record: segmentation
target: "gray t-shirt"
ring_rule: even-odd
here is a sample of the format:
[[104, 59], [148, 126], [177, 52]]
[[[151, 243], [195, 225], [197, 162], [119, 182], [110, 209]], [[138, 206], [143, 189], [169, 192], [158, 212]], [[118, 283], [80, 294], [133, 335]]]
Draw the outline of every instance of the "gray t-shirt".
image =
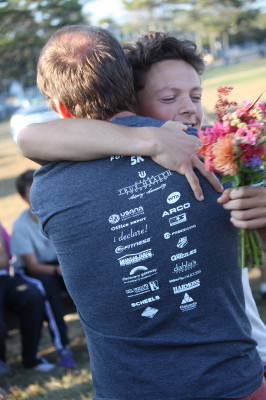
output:
[[[31, 202], [45, 233], [50, 237], [56, 249], [67, 288], [75, 303], [85, 330], [97, 400], [204, 400], [215, 400], [223, 398], [241, 398], [255, 391], [262, 384], [263, 366], [256, 349], [256, 343], [251, 337], [250, 325], [245, 314], [241, 274], [237, 258], [237, 231], [230, 222], [228, 213], [216, 200], [219, 195], [202, 176], [198, 176], [205, 195], [205, 201], [197, 202], [185, 177], [158, 165], [149, 158], [137, 156], [129, 157], [116, 156], [90, 162], [66, 162], [49, 164], [36, 171], [31, 192]], [[134, 116], [123, 118], [115, 118], [112, 122], [135, 126], [154, 125], [160, 126], [163, 122]]]
[[51, 242], [43, 233], [40, 226], [31, 218], [29, 209], [25, 209], [21, 214], [14, 223], [13, 229], [10, 242], [11, 251], [13, 258], [13, 266], [16, 268], [25, 267], [25, 262], [23, 256], [27, 254], [34, 253], [36, 256], [39, 263], [49, 263], [57, 260], [55, 249]]

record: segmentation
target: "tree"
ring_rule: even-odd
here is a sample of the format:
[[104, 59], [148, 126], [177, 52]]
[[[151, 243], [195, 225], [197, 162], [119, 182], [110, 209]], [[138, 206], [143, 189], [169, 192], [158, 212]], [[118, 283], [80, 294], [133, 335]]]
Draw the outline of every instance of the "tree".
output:
[[60, 27], [67, 24], [79, 24], [85, 22], [82, 12], [82, 4], [85, 0], [36, 0], [11, 0], [0, 2], [0, 82], [16, 79], [25, 87], [33, 86], [36, 82], [36, 67], [41, 48], [52, 33]]
[[196, 23], [201, 25], [200, 33], [202, 42], [208, 40], [209, 47], [213, 55], [216, 55], [217, 51], [217, 41], [221, 43], [222, 49], [223, 51], [228, 49], [229, 45], [229, 36], [249, 27], [254, 24], [259, 13], [258, 9], [254, 8], [254, 9], [246, 7], [256, 2], [256, 0], [252, 0], [248, 2], [245, 0], [225, 0], [221, 2], [217, 2], [214, 0], [199, 0], [194, 2], [190, 15], [187, 15], [187, 22], [192, 20], [196, 21]]
[[148, 16], [149, 26], [158, 26], [166, 30], [176, 31], [180, 34], [195, 40], [199, 46], [205, 43], [215, 55], [217, 48], [217, 42], [221, 43], [223, 49], [228, 48], [230, 35], [234, 35], [242, 31], [243, 32], [255, 25], [259, 14], [259, 10], [256, 6], [257, 0], [225, 0], [217, 2], [216, 0], [152, 0], [122, 0], [123, 4], [127, 10], [136, 12], [145, 11]]

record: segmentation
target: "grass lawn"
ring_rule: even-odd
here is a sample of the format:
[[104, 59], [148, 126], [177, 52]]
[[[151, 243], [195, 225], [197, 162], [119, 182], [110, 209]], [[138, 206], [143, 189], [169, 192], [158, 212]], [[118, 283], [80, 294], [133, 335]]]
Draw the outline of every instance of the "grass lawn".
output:
[[3, 123], [0, 123], [0, 220], [9, 232], [11, 232], [14, 219], [21, 213], [21, 211], [27, 207], [26, 203], [20, 198], [16, 191], [15, 182], [15, 178], [21, 173], [28, 168], [37, 169], [38, 165], [31, 161], [25, 158], [20, 154], [18, 149], [11, 137], [8, 121]]
[[234, 88], [231, 93], [229, 99], [237, 101], [240, 106], [244, 100], [248, 100], [253, 103], [263, 91], [264, 92], [261, 98], [261, 101], [266, 102], [266, 58], [264, 58], [240, 64], [237, 64], [214, 68], [206, 71], [202, 78], [203, 94], [203, 103], [206, 114], [212, 119], [212, 111], [217, 99], [217, 88], [220, 86], [233, 86]]
[[[76, 313], [70, 313], [65, 316], [69, 330], [70, 344], [78, 367], [72, 371], [59, 368], [47, 374], [33, 373], [24, 370], [21, 365], [19, 335], [17, 330], [11, 331], [11, 337], [7, 340], [8, 358], [12, 371], [12, 375], [1, 379], [0, 386], [10, 391], [9, 400], [17, 399], [52, 400], [89, 400], [93, 394], [93, 387], [91, 377], [89, 361], [83, 330]], [[251, 62], [207, 70], [203, 78], [203, 85], [204, 91], [203, 102], [206, 113], [211, 120], [213, 107], [216, 101], [216, 88], [221, 85], [233, 85], [234, 89], [230, 98], [237, 101], [241, 104], [245, 98], [253, 102], [266, 87], [266, 58]], [[28, 168], [38, 169], [38, 165], [22, 156], [11, 138], [8, 121], [0, 124], [0, 220], [10, 233], [11, 232], [14, 219], [25, 209], [26, 205], [16, 192], [14, 181], [16, 176]], [[259, 292], [259, 284], [260, 272], [256, 268], [250, 275], [252, 289], [262, 318], [266, 324], [266, 300], [261, 300]], [[40, 354], [52, 362], [56, 362], [56, 356], [47, 327], [45, 326], [41, 343]], [[266, 92], [262, 99], [266, 102]]]
[[[78, 317], [76, 313], [66, 314], [65, 319], [67, 323], [71, 349], [78, 366], [74, 369], [57, 368], [48, 373], [29, 372], [22, 367], [21, 360], [21, 348], [18, 330], [12, 330], [10, 336], [7, 340], [7, 356], [8, 362], [11, 368], [12, 374], [1, 378], [0, 386], [9, 392], [8, 400], [70, 400], [91, 400], [93, 393], [93, 387], [90, 369], [89, 357], [87, 350], [85, 336]], [[50, 362], [56, 364], [58, 360], [47, 326], [45, 326], [43, 331], [40, 350], [39, 354]]]

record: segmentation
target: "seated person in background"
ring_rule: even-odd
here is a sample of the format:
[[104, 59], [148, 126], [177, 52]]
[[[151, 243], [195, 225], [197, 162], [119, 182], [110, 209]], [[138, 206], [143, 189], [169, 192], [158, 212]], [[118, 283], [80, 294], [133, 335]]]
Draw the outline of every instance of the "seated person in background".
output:
[[37, 286], [40, 291], [45, 295], [45, 310], [50, 332], [53, 338], [56, 349], [60, 358], [58, 366], [65, 367], [73, 367], [76, 365], [73, 359], [69, 346], [69, 340], [67, 334], [67, 327], [64, 318], [63, 306], [61, 296], [61, 290], [63, 282], [60, 266], [58, 264], [56, 253], [50, 240], [43, 235], [38, 224], [37, 218], [31, 213], [30, 194], [30, 190], [33, 179], [34, 170], [28, 170], [17, 177], [16, 182], [17, 190], [24, 200], [29, 204], [29, 208], [23, 211], [21, 215], [15, 221], [11, 238], [11, 250], [12, 254], [15, 258], [14, 265], [16, 271], [20, 271], [25, 279], [32, 284]]
[[0, 387], [0, 400], [2, 400], [6, 399], [6, 398], [8, 394], [4, 389]]
[[4, 311], [5, 309], [17, 315], [20, 320], [20, 327], [22, 352], [23, 367], [40, 372], [48, 372], [54, 369], [54, 365], [39, 357], [37, 353], [44, 316], [44, 300], [42, 295], [34, 286], [30, 285], [21, 277], [16, 275], [11, 277], [8, 273], [9, 259], [9, 236], [1, 225], [0, 234], [0, 376], [11, 373], [10, 368], [6, 362], [6, 352], [5, 341], [7, 332], [7, 328], [4, 319]]

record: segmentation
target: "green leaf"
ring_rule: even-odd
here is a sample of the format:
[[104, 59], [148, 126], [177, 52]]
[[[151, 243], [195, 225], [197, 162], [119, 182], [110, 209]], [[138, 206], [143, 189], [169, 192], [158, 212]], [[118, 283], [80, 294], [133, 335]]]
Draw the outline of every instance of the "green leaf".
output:
[[240, 186], [241, 185], [241, 181], [240, 174], [237, 174], [233, 176], [233, 186], [236, 187]]
[[221, 184], [228, 182], [232, 182], [234, 181], [234, 177], [229, 175], [225, 175], [227, 176], [222, 177], [221, 182]]

